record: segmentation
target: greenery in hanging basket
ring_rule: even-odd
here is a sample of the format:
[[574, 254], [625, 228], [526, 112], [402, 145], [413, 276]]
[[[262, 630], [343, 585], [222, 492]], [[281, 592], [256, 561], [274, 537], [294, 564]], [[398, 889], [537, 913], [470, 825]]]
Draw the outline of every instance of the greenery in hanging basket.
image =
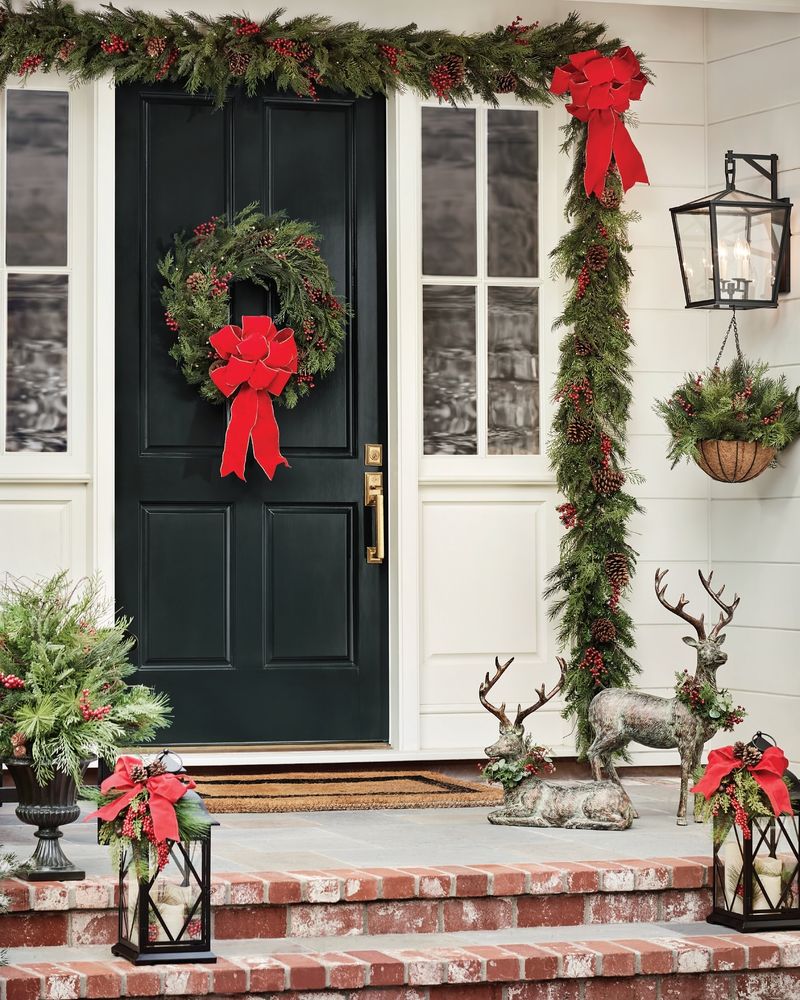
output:
[[671, 436], [668, 453], [673, 466], [682, 459], [697, 461], [699, 454], [698, 443], [707, 440], [752, 442], [779, 451], [791, 444], [800, 434], [800, 412], [797, 401], [797, 389], [790, 391], [785, 375], [774, 379], [767, 375], [769, 365], [737, 357], [727, 368], [714, 367], [698, 374], [687, 374], [684, 380], [667, 399], [657, 401], [654, 408], [666, 424]]
[[127, 657], [136, 640], [127, 634], [129, 619], [112, 619], [97, 578], [73, 585], [63, 571], [47, 580], [36, 582], [10, 580], [0, 594], [0, 756], [31, 762], [40, 785], [46, 783], [58, 771], [71, 774], [79, 784], [84, 762], [99, 756], [112, 765], [122, 744], [147, 741], [170, 720], [167, 697], [143, 685], [129, 685], [125, 680], [134, 670]]

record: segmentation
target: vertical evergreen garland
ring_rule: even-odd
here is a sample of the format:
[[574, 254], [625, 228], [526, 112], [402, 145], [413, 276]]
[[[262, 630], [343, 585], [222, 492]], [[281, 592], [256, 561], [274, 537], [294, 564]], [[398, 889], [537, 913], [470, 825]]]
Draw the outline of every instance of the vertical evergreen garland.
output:
[[548, 575], [549, 614], [558, 621], [557, 635], [569, 665], [564, 691], [566, 716], [575, 719], [578, 755], [584, 757], [592, 736], [587, 714], [590, 701], [602, 687], [628, 686], [639, 669], [628, 651], [634, 647], [633, 622], [619, 600], [634, 570], [636, 554], [627, 541], [628, 521], [641, 506], [623, 487], [639, 478], [626, 467], [626, 430], [631, 400], [630, 353], [631, 340], [625, 302], [632, 273], [628, 260], [628, 225], [634, 215], [621, 211], [622, 184], [612, 167], [602, 199], [584, 194], [583, 175], [587, 128], [575, 119], [565, 126], [564, 152], [572, 153], [573, 167], [567, 186], [566, 216], [572, 225], [552, 253], [554, 272], [571, 282], [564, 309], [554, 326], [563, 330], [555, 392], [556, 408], [548, 452], [564, 502], [558, 509], [565, 530], [560, 543], [560, 562]]

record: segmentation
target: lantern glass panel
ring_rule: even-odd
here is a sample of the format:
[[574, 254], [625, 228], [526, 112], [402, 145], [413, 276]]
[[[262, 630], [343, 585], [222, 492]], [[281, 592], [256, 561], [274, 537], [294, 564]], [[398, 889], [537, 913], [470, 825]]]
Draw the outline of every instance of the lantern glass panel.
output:
[[706, 204], [690, 211], [682, 212], [675, 217], [678, 231], [682, 268], [689, 304], [713, 299], [715, 294], [714, 289], [709, 205]]
[[734, 191], [727, 194], [715, 207], [717, 236], [717, 253], [721, 299], [768, 303], [772, 301], [783, 231], [787, 214], [786, 209], [767, 203], [760, 205], [755, 197], [742, 192]]
[[120, 898], [120, 941], [139, 953], [173, 952], [208, 947], [208, 928], [204, 926], [203, 889], [203, 841], [170, 842], [169, 860], [162, 870], [146, 878], [141, 876], [135, 852], [148, 850], [149, 845], [139, 846], [124, 855], [121, 863]]

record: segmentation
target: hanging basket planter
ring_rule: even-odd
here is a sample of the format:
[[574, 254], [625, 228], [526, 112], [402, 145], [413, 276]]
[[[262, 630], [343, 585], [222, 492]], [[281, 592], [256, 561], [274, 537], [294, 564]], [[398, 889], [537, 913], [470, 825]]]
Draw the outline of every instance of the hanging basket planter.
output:
[[708, 476], [717, 481], [728, 483], [743, 483], [755, 478], [774, 462], [776, 454], [775, 448], [765, 446], [757, 442], [748, 441], [705, 440], [697, 442], [698, 454], [695, 460], [697, 464]]

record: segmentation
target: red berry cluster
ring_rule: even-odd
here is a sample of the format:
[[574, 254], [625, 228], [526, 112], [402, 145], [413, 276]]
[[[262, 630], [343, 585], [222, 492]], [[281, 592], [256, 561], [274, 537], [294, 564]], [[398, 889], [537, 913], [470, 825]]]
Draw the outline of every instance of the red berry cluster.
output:
[[701, 706], [705, 704], [705, 700], [701, 695], [701, 685], [685, 670], [678, 686], [678, 693], [680, 697], [688, 702], [689, 707], [693, 710], [699, 710]]
[[620, 601], [622, 588], [620, 584], [614, 581], [610, 581], [611, 593], [611, 597], [609, 601], [609, 607], [612, 611], [617, 610]]
[[315, 345], [317, 349], [323, 353], [327, 351], [327, 344], [320, 336], [317, 340]]
[[563, 526], [568, 529], [581, 525], [584, 522], [578, 517], [577, 508], [571, 503], [567, 502], [556, 507], [557, 512]]
[[111, 712], [111, 705], [106, 705], [96, 708], [92, 708], [90, 704], [90, 693], [88, 688], [84, 688], [79, 701], [79, 710], [84, 721], [99, 721], [105, 718]]
[[399, 74], [400, 70], [398, 65], [400, 57], [404, 54], [402, 50], [394, 46], [386, 44], [382, 44], [378, 47], [381, 54], [386, 60], [389, 65], [390, 70], [395, 74]]
[[25, 57], [19, 67], [18, 74], [21, 77], [31, 73], [35, 72], [42, 63], [44, 58], [42, 54], [36, 54]]
[[0, 670], [0, 686], [9, 690], [17, 690], [25, 688], [25, 681], [16, 675], [12, 674], [5, 674]]
[[435, 66], [430, 72], [428, 77], [430, 85], [438, 98], [441, 99], [447, 97], [455, 84], [455, 79], [450, 69], [443, 62]]
[[609, 468], [610, 462], [610, 457], [612, 449], [612, 439], [607, 435], [602, 433], [601, 438], [601, 454], [602, 452], [601, 465], [604, 468]]
[[515, 18], [505, 29], [507, 33], [512, 35], [516, 44], [527, 44], [528, 40], [525, 36], [529, 32], [537, 28], [540, 22], [535, 21], [530, 24], [523, 24], [521, 15], [517, 15]]
[[296, 58], [296, 54], [295, 42], [291, 39], [282, 37], [271, 40], [268, 44], [277, 54], [283, 58]]
[[186, 930], [186, 935], [191, 939], [196, 939], [200, 937], [202, 932], [202, 925], [200, 919], [193, 919], [189, 921]]
[[313, 285], [308, 278], [304, 276], [303, 281], [304, 288], [311, 301], [314, 303], [321, 303], [325, 297], [325, 293], [320, 289]]
[[233, 23], [236, 29], [236, 35], [240, 37], [256, 35], [260, 32], [260, 28], [258, 24], [244, 17], [234, 18]]
[[606, 226], [601, 222], [597, 226], [597, 231], [600, 236], [604, 238], [608, 237], [608, 231]]
[[582, 660], [579, 665], [579, 669], [589, 670], [596, 686], [600, 686], [607, 671], [602, 654], [599, 650], [591, 646], [586, 649]]
[[310, 373], [298, 373], [296, 376], [296, 380], [299, 384], [303, 384], [307, 385], [309, 389], [315, 389], [314, 375]]
[[579, 301], [584, 297], [591, 280], [591, 272], [587, 265], [584, 264], [578, 276], [577, 285], [576, 297]]
[[100, 46], [103, 52], [107, 54], [125, 54], [129, 49], [129, 43], [123, 38], [116, 34], [111, 34], [110, 37], [101, 41]]
[[316, 252], [317, 248], [315, 241], [312, 237], [303, 235], [296, 237], [294, 245], [300, 249]]
[[307, 82], [308, 94], [313, 100], [318, 100], [317, 84], [322, 85], [322, 76], [317, 70], [310, 66], [307, 66], [304, 71]]
[[302, 327], [306, 342], [312, 341], [316, 332], [316, 325], [313, 319], [307, 316], [303, 321]]
[[674, 397], [674, 401], [681, 407], [688, 416], [694, 415], [694, 406], [684, 397], [677, 392]]
[[593, 401], [593, 393], [589, 379], [585, 377], [578, 382], [568, 384], [560, 391], [556, 395], [556, 400], [560, 401], [566, 397], [570, 400], [576, 412], [580, 411], [583, 404], [590, 406]]
[[215, 264], [211, 269], [209, 277], [211, 281], [211, 289], [210, 293], [212, 297], [218, 297], [228, 292], [229, 288], [229, 283], [233, 276], [231, 271], [227, 271], [223, 276], [218, 274]]
[[725, 792], [730, 800], [730, 804], [734, 814], [734, 822], [739, 826], [742, 831], [743, 839], [748, 840], [751, 838], [749, 822], [749, 817], [741, 803], [737, 798], [735, 786], [731, 783], [725, 788]]
[[165, 323], [168, 329], [174, 332], [178, 332], [180, 328], [178, 323], [174, 316], [168, 311], [164, 315]]
[[156, 77], [157, 80], [163, 80], [167, 75], [172, 66], [179, 56], [179, 48], [173, 47], [170, 51], [167, 57], [157, 72]]
[[218, 216], [214, 216], [208, 221], [200, 224], [194, 228], [194, 236], [200, 240], [205, 239], [214, 234], [217, 228], [217, 224], [220, 220]]
[[781, 418], [783, 407], [783, 403], [780, 403], [773, 411], [771, 414], [762, 418], [761, 423], [764, 425], [771, 425], [777, 422]]
[[745, 386], [742, 392], [742, 396], [746, 399], [751, 398], [753, 389], [753, 382], [752, 378], [748, 377], [745, 382]]

